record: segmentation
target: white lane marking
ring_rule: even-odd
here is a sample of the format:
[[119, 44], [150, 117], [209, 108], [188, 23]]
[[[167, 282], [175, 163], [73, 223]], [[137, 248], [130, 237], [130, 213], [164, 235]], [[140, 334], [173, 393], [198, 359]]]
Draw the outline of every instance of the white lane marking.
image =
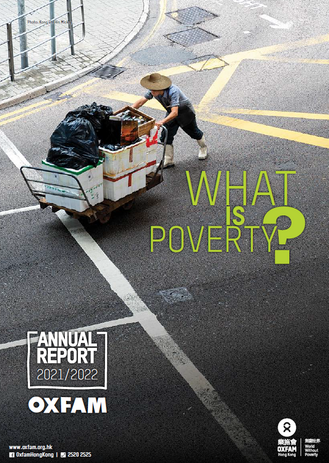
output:
[[[85, 252], [109, 284], [112, 290], [121, 298], [156, 345], [192, 389], [198, 398], [209, 411], [240, 451], [250, 463], [272, 463], [257, 442], [245, 428], [237, 417], [223, 401], [212, 386], [178, 346], [154, 315], [136, 293], [128, 281], [78, 221], [68, 216], [62, 210], [56, 213], [71, 235]], [[4, 134], [0, 130], [0, 138], [5, 140], [5, 152], [16, 166], [28, 165], [24, 157]]]
[[267, 15], [259, 15], [259, 17], [263, 19], [273, 23], [274, 24], [270, 25], [271, 28], [280, 29], [289, 29], [293, 26], [293, 22], [291, 21], [284, 23], [278, 20]]
[[18, 169], [24, 165], [31, 166], [22, 154], [11, 141], [4, 133], [1, 129], [0, 131], [0, 147], [8, 157], [14, 164]]
[[[23, 165], [27, 166], [31, 166], [30, 164], [23, 155], [5, 134], [1, 129], [0, 132], [0, 147], [7, 156], [19, 170]], [[11, 214], [23, 212], [31, 210], [39, 209], [41, 207], [38, 205], [32, 206], [0, 212], [0, 216], [10, 215]]]
[[21, 208], [4, 211], [0, 211], [0, 216], [4, 216], [18, 213], [23, 212], [39, 209], [40, 209], [40, 206], [38, 205], [34, 206], [32, 206]]
[[[68, 331], [75, 331], [79, 332], [84, 331], [93, 331], [125, 325], [129, 324], [138, 323], [138, 321], [135, 316], [127, 317], [93, 325], [67, 330]], [[4, 350], [16, 347], [23, 346], [27, 344], [27, 339], [22, 339], [16, 341], [0, 344], [0, 350]], [[30, 343], [36, 343], [40, 336], [30, 337]]]
[[233, 0], [234, 3], [237, 3], [244, 7], [249, 9], [252, 10], [260, 8], [267, 8], [267, 5], [258, 2], [247, 0]]
[[73, 237], [108, 282], [111, 288], [124, 302], [156, 345], [192, 389], [198, 398], [209, 411], [250, 463], [265, 462], [270, 462], [268, 457], [236, 416], [224, 402], [209, 382], [179, 347], [156, 317], [139, 297], [125, 277], [78, 221], [66, 215], [63, 211], [59, 211], [57, 215]]

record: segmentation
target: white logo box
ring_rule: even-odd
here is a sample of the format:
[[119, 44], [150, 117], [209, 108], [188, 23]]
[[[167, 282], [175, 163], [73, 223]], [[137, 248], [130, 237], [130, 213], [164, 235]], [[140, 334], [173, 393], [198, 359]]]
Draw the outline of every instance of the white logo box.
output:
[[146, 162], [147, 149], [146, 146], [146, 138], [147, 137], [143, 136], [141, 141], [131, 145], [126, 146], [121, 149], [114, 151], [109, 150], [102, 147], [99, 148], [100, 156], [104, 158], [104, 174], [112, 177], [118, 174], [138, 167], [142, 163]]
[[[55, 165], [44, 160], [42, 162], [44, 167], [53, 172], [43, 172], [43, 180], [48, 183], [52, 183], [61, 186], [45, 185], [46, 201], [53, 204], [81, 212], [89, 208], [87, 201], [83, 201], [83, 192], [69, 187], [79, 187], [78, 183], [71, 177], [60, 174], [64, 173], [72, 175], [78, 179], [91, 205], [94, 205], [104, 200], [103, 181], [103, 160], [99, 161], [96, 167], [91, 166], [87, 166], [79, 170], [61, 167]], [[71, 196], [70, 198], [57, 195], [67, 195]]]
[[103, 179], [104, 183], [104, 198], [109, 200], [116, 201], [128, 195], [141, 189], [146, 187], [146, 162], [143, 162], [138, 166], [128, 171], [121, 172], [114, 176], [110, 176], [105, 174]]

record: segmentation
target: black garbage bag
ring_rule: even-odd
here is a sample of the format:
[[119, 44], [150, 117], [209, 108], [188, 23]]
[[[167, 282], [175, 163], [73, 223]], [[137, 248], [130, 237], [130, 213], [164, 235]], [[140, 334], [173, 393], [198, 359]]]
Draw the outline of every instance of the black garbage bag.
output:
[[87, 119], [93, 126], [97, 136], [100, 140], [102, 132], [104, 129], [104, 124], [113, 113], [112, 107], [103, 105], [98, 105], [95, 101], [90, 105], [84, 105], [70, 112], [66, 115], [65, 119], [70, 120], [81, 118]]
[[70, 168], [77, 170], [89, 165], [96, 166], [99, 160], [98, 141], [93, 125], [86, 119], [80, 118], [64, 119], [54, 131], [51, 137], [51, 147], [48, 152], [47, 161], [58, 166]]

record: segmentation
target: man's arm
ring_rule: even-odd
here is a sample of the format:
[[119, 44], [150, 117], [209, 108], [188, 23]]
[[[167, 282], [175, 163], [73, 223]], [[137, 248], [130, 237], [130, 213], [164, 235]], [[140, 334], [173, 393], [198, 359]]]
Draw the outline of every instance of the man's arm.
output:
[[178, 116], [178, 106], [173, 106], [172, 108], [171, 106], [171, 111], [167, 117], [166, 117], [162, 120], [155, 122], [155, 124], [159, 127], [160, 127], [164, 124], [172, 120]]
[[148, 101], [150, 101], [147, 98], [143, 97], [141, 98], [135, 102], [132, 106], [133, 108], [137, 109], [142, 106]]

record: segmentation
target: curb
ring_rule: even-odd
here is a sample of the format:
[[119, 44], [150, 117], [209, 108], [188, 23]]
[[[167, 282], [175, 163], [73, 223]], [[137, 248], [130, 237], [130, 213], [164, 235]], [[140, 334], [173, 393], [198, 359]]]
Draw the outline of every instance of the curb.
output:
[[150, 4], [150, 0], [143, 0], [143, 10], [139, 19], [131, 31], [122, 42], [118, 44], [112, 52], [99, 60], [89, 67], [68, 75], [63, 78], [54, 81], [17, 96], [4, 100], [0, 104], [0, 110], [5, 109], [9, 107], [40, 96], [69, 83], [70, 83], [84, 76], [97, 69], [101, 65], [106, 63], [120, 53], [138, 34], [144, 25], [148, 17]]

